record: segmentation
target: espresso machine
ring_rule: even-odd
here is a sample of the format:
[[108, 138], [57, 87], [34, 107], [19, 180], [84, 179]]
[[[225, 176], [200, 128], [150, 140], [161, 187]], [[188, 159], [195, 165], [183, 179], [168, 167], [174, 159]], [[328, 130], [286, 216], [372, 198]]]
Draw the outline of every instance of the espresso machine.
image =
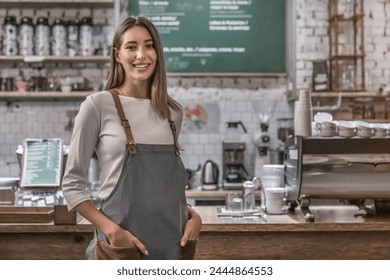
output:
[[[390, 213], [390, 149], [388, 138], [364, 138], [314, 137], [289, 136], [286, 141], [285, 154], [285, 184], [287, 192], [286, 198], [292, 212], [299, 204], [303, 216], [307, 222], [314, 222], [315, 218], [314, 213], [310, 211], [311, 200], [332, 200], [355, 205], [365, 212], [367, 216]], [[355, 216], [360, 215], [356, 212]]]
[[243, 182], [247, 180], [249, 175], [245, 167], [244, 162], [244, 153], [246, 149], [246, 142], [235, 142], [223, 141], [223, 170], [222, 172], [223, 176], [222, 185], [224, 189], [242, 189]]

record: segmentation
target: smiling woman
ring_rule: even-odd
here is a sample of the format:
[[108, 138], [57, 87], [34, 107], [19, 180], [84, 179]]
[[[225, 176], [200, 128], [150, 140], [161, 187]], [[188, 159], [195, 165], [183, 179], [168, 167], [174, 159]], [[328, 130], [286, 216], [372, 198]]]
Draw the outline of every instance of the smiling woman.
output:
[[[143, 81], [148, 80], [153, 75], [157, 61], [157, 54], [154, 47], [153, 41], [147, 29], [137, 26], [127, 30], [123, 35], [123, 41], [119, 48], [115, 47], [114, 49], [116, 61], [120, 64], [126, 74], [124, 83], [120, 86], [118, 88], [121, 94], [134, 97], [148, 99], [150, 98], [148, 89], [149, 85]], [[141, 90], [134, 90], [134, 85], [144, 84]]]
[[[200, 217], [186, 202], [185, 189], [188, 177], [180, 156], [178, 140], [183, 117], [183, 107], [168, 95], [162, 43], [159, 35], [153, 24], [146, 17], [128, 17], [118, 27], [114, 36], [110, 55], [111, 69], [105, 90], [88, 96], [81, 106], [75, 122], [62, 189], [71, 211], [75, 209], [96, 227], [95, 234], [87, 250], [86, 257], [90, 259], [180, 259], [193, 257], [197, 240], [202, 222]], [[98, 191], [103, 202], [99, 212], [86, 193], [86, 173], [91, 157], [95, 151], [101, 168], [101, 185]]]

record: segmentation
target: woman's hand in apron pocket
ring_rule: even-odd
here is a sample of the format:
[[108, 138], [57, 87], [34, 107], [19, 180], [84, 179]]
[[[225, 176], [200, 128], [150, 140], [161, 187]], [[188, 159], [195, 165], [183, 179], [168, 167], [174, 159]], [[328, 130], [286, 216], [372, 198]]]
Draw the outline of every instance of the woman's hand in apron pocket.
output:
[[194, 211], [192, 207], [188, 205], [187, 207], [188, 211], [189, 220], [187, 222], [185, 226], [183, 235], [180, 241], [181, 242], [181, 246], [185, 246], [187, 244], [188, 240], [197, 240], [199, 236], [199, 234], [202, 224], [202, 220], [199, 214], [195, 211]]
[[116, 226], [107, 236], [111, 245], [117, 247], [134, 247], [138, 248], [139, 251], [145, 255], [148, 255], [146, 248], [142, 242], [130, 232], [122, 228], [118, 225], [116, 225]]
[[189, 219], [187, 222], [184, 229], [184, 233], [181, 239], [180, 255], [179, 258], [181, 260], [193, 260], [196, 253], [197, 241], [202, 224], [202, 221], [200, 215], [194, 211], [190, 205], [187, 206]]

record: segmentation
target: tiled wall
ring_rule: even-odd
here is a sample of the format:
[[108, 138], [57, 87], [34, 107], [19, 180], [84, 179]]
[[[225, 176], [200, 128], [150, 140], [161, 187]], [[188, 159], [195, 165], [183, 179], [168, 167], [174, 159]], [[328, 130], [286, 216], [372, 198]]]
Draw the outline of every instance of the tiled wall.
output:
[[[183, 149], [182, 158], [186, 167], [194, 169], [199, 163], [203, 164], [208, 158], [222, 164], [222, 143], [226, 129], [226, 121], [242, 121], [248, 130], [247, 134], [243, 135], [242, 140], [248, 142], [247, 157], [249, 171], [254, 159], [254, 147], [252, 141], [252, 134], [259, 129], [259, 121], [253, 109], [253, 102], [262, 98], [267, 99], [276, 99], [280, 100], [274, 116], [274, 120], [270, 126], [270, 131], [274, 136], [277, 126], [276, 118], [292, 117], [292, 112], [285, 98], [286, 88], [284, 78], [270, 78], [264, 79], [258, 78], [244, 79], [234, 78], [222, 79], [218, 78], [210, 79], [197, 79], [197, 87], [191, 87], [175, 86], [175, 79], [170, 80], [169, 93], [181, 103], [189, 102], [200, 103], [217, 101], [220, 114], [220, 125], [215, 133], [182, 133], [179, 140]], [[66, 128], [70, 119], [67, 115], [67, 111], [75, 111], [81, 102], [75, 101], [21, 101], [9, 103], [0, 100], [0, 115], [3, 121], [0, 122], [0, 176], [17, 176], [19, 171], [15, 152], [18, 144], [21, 144], [24, 138], [31, 137], [47, 138], [54, 137], [59, 137], [63, 139], [65, 144], [69, 144], [71, 133]], [[240, 86], [225, 88], [209, 86], [218, 80], [225, 83], [240, 84]], [[242, 88], [242, 83], [248, 83], [247, 88]], [[266, 88], [262, 87], [267, 84]]]
[[[276, 114], [270, 128], [273, 138], [277, 138], [275, 132], [277, 127], [276, 118], [293, 116], [290, 104], [285, 99], [287, 87], [285, 78], [263, 78], [259, 77], [243, 78], [235, 78], [223, 77], [219, 78], [169, 77], [169, 91], [173, 97], [180, 101], [206, 102], [217, 101], [219, 106], [221, 116], [218, 132], [205, 134], [195, 133], [188, 133], [180, 135], [180, 142], [185, 150], [182, 157], [186, 167], [193, 168], [210, 158], [221, 164], [222, 160], [221, 143], [224, 137], [226, 121], [242, 120], [247, 128], [249, 133], [243, 136], [243, 140], [247, 140], [249, 144], [247, 158], [249, 162], [253, 161], [255, 151], [251, 141], [253, 133], [258, 129], [259, 123], [252, 105], [254, 101], [272, 98], [277, 98], [279, 101]], [[65, 143], [69, 143], [70, 133], [64, 129], [69, 119], [66, 115], [66, 110], [77, 110], [79, 102], [73, 101], [25, 101], [9, 104], [4, 101], [0, 101], [0, 176], [16, 176], [19, 172], [16, 161], [15, 150], [17, 145], [26, 137], [62, 137]], [[328, 55], [327, 20], [327, 0], [297, 0], [297, 88], [311, 86], [312, 60], [326, 59]], [[366, 48], [366, 66], [374, 73], [379, 84], [389, 83], [390, 73], [390, 63], [388, 63], [390, 50], [390, 34], [389, 27], [390, 15], [390, 4], [388, 0], [365, 0]], [[95, 65], [90, 65], [88, 71], [79, 68], [71, 70], [56, 70], [63, 74], [67, 71], [100, 81], [106, 73]], [[102, 17], [101, 22], [110, 17], [110, 10], [94, 11], [90, 9], [78, 10], [80, 17], [93, 14], [93, 17]], [[0, 22], [6, 13], [21, 13], [17, 10], [8, 11], [0, 10]], [[36, 15], [43, 11], [32, 10], [24, 11], [23, 15]], [[14, 72], [6, 72], [2, 70], [1, 75]], [[62, 16], [63, 11], [55, 12]]]

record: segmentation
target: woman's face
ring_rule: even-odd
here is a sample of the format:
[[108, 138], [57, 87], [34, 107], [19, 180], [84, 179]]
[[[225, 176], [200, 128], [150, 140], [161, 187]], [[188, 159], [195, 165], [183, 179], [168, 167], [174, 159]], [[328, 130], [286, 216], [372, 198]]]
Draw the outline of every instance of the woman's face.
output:
[[121, 45], [119, 50], [117, 50], [116, 58], [119, 63], [122, 64], [126, 74], [126, 79], [131, 79], [134, 81], [144, 81], [149, 79], [155, 71], [157, 60], [157, 54], [154, 48], [154, 43], [147, 29], [139, 26], [134, 26], [126, 31], [123, 35], [122, 45]]

